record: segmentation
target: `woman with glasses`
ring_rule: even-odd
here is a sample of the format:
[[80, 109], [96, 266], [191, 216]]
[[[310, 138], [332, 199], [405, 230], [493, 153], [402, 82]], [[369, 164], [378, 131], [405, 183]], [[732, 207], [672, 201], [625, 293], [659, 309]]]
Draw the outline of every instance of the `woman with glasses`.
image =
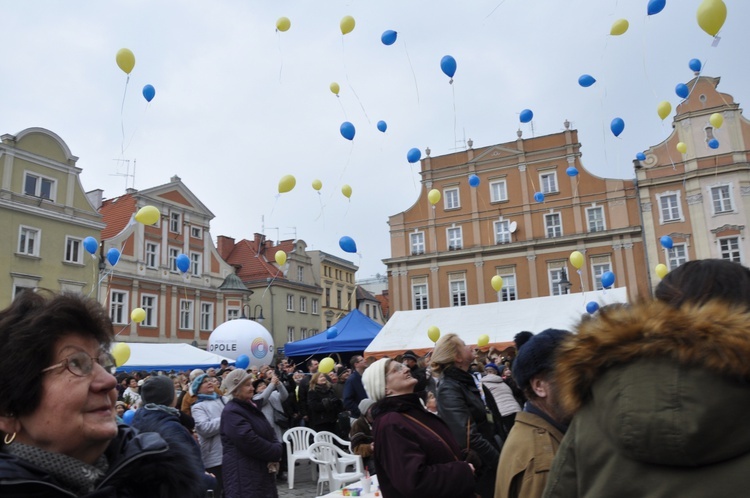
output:
[[58, 294], [24, 291], [0, 315], [0, 378], [13, 381], [0, 382], [0, 437], [4, 438], [0, 450], [0, 497], [59, 496], [135, 497], [140, 496], [200, 496], [200, 476], [185, 475], [181, 470], [187, 467], [186, 456], [173, 451], [157, 433], [140, 433], [115, 421], [116, 384], [114, 359], [108, 351], [113, 337], [111, 322], [105, 310], [95, 301], [76, 294]]

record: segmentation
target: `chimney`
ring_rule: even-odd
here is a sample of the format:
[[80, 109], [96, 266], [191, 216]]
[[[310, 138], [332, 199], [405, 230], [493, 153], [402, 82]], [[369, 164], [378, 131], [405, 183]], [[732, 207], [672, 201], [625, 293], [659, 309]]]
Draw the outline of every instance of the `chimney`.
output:
[[225, 260], [229, 257], [235, 246], [235, 239], [227, 236], [219, 235], [217, 238], [217, 250], [221, 258]]
[[96, 189], [91, 191], [90, 191], [85, 194], [90, 202], [97, 211], [101, 208], [103, 201], [103, 189]]

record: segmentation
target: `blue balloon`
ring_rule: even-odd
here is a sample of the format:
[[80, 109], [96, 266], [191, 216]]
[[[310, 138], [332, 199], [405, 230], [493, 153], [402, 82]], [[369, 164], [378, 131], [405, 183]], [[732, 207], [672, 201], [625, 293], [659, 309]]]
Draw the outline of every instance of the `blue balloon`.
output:
[[143, 88], [142, 92], [144, 97], [147, 101], [147, 102], [151, 102], [155, 95], [155, 89], [152, 85], [148, 84], [143, 87]]
[[708, 146], [712, 149], [716, 149], [718, 148], [720, 144], [718, 140], [714, 138], [710, 140], [709, 139]]
[[673, 247], [673, 241], [671, 237], [667, 235], [660, 237], [660, 242], [663, 247], [667, 249], [672, 249]]
[[534, 195], [534, 199], [535, 201], [540, 203], [544, 201], [544, 194], [541, 192], [536, 192]]
[[689, 94], [689, 89], [687, 85], [683, 83], [680, 83], [676, 85], [675, 89], [675, 93], [681, 98], [687, 98]]
[[327, 339], [332, 339], [336, 338], [339, 334], [339, 333], [338, 329], [334, 326], [334, 327], [329, 328], [326, 334]]
[[250, 359], [248, 355], [242, 354], [237, 357], [235, 361], [235, 368], [241, 369], [245, 369], [249, 367]]
[[533, 113], [530, 109], [525, 109], [521, 111], [519, 118], [521, 123], [526, 123], [530, 122], [533, 118]]
[[419, 149], [415, 148], [411, 148], [407, 153], [407, 159], [409, 163], [415, 163], [419, 161], [421, 157], [421, 153]]
[[377, 122], [377, 129], [382, 132], [384, 133], [387, 129], [387, 124], [385, 121], [381, 120]]
[[667, 0], [651, 0], [648, 2], [647, 13], [649, 15], [654, 15], [660, 13], [664, 8]]
[[87, 236], [83, 241], [83, 246], [86, 251], [92, 255], [94, 255], [96, 252], [98, 248], [98, 243], [96, 239], [90, 236]]
[[578, 82], [580, 86], [585, 87], [589, 87], [595, 83], [596, 79], [592, 77], [593, 76], [586, 74], [584, 74], [579, 77]]
[[342, 136], [348, 140], [353, 140], [355, 133], [355, 128], [353, 124], [347, 121], [343, 122], [340, 127], [340, 132]]
[[123, 413], [122, 419], [126, 424], [130, 425], [135, 415], [136, 411], [137, 410], [129, 409]]
[[457, 69], [457, 65], [455, 59], [449, 55], [445, 55], [441, 60], [440, 65], [441, 69], [448, 77], [452, 79]]
[[617, 137], [621, 134], [624, 129], [625, 125], [624, 121], [620, 118], [618, 117], [613, 119], [610, 126], [611, 130], [615, 137]]
[[599, 305], [595, 301], [587, 302], [586, 309], [589, 314], [593, 314], [594, 313], [599, 309]]
[[471, 175], [470, 175], [468, 180], [471, 187], [477, 187], [480, 183], [480, 179], [477, 175], [473, 174]]
[[342, 236], [339, 241], [339, 245], [342, 250], [349, 253], [356, 253], [357, 249], [355, 241], [351, 237], [347, 236]]
[[187, 272], [190, 267], [190, 259], [187, 255], [183, 254], [179, 254], [176, 259], [176, 265], [179, 271], [183, 273]]
[[394, 44], [397, 38], [397, 32], [392, 30], [385, 30], [381, 36], [381, 41], [383, 44], [388, 46]]
[[642, 152], [638, 152], [636, 155], [636, 159], [640, 161], [642, 161], [646, 160], [646, 155]]
[[578, 171], [574, 166], [571, 166], [566, 169], [566, 174], [571, 177], [573, 177], [577, 176], [579, 172]]
[[702, 65], [701, 61], [698, 59], [694, 58], [689, 61], [689, 68], [693, 71], [697, 73], [701, 71]]
[[610, 271], [609, 271], [602, 273], [601, 279], [602, 285], [605, 289], [611, 287], [614, 283], [616, 278], [614, 273]]
[[111, 266], [115, 266], [118, 262], [120, 258], [120, 251], [116, 248], [110, 248], [107, 253], [106, 257]]

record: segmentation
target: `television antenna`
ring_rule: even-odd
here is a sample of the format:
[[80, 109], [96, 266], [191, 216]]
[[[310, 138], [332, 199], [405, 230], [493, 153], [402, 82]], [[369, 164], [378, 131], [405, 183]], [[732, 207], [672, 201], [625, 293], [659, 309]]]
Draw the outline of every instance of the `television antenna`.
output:
[[118, 167], [122, 164], [124, 164], [126, 169], [125, 173], [119, 172], [119, 171], [113, 174], [110, 174], [110, 176], [120, 176], [125, 178], [125, 190], [129, 189], [128, 183], [131, 179], [131, 188], [135, 188], [134, 186], [135, 182], [136, 166], [136, 159], [132, 159], [133, 165], [133, 171], [131, 175], [130, 170], [130, 159], [114, 159], [112, 160], [118, 163]]

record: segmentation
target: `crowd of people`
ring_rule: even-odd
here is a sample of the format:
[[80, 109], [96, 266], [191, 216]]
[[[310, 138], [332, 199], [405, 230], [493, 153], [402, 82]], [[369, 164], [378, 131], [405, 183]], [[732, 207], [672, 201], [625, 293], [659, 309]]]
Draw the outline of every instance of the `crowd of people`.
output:
[[377, 474], [384, 498], [413, 497], [490, 498], [677, 496], [735, 496], [750, 483], [743, 466], [750, 461], [750, 436], [741, 430], [750, 379], [750, 269], [722, 260], [691, 261], [670, 272], [657, 286], [653, 298], [601, 308], [595, 315], [584, 315], [574, 330], [519, 331], [511, 349], [476, 349], [451, 332], [442, 336], [426, 356], [408, 350], [393, 358], [366, 359], [360, 354], [324, 373], [314, 358], [299, 366], [283, 357], [274, 365], [237, 369], [227, 364], [202, 371], [115, 374], [115, 361], [108, 351], [114, 336], [107, 313], [94, 301], [78, 295], [23, 291], [0, 316], [0, 375], [16, 380], [0, 384], [0, 496], [117, 496], [274, 497], [288, 469], [282, 434], [296, 425], [331, 432], [350, 441], [352, 452], [361, 456], [370, 474]]

